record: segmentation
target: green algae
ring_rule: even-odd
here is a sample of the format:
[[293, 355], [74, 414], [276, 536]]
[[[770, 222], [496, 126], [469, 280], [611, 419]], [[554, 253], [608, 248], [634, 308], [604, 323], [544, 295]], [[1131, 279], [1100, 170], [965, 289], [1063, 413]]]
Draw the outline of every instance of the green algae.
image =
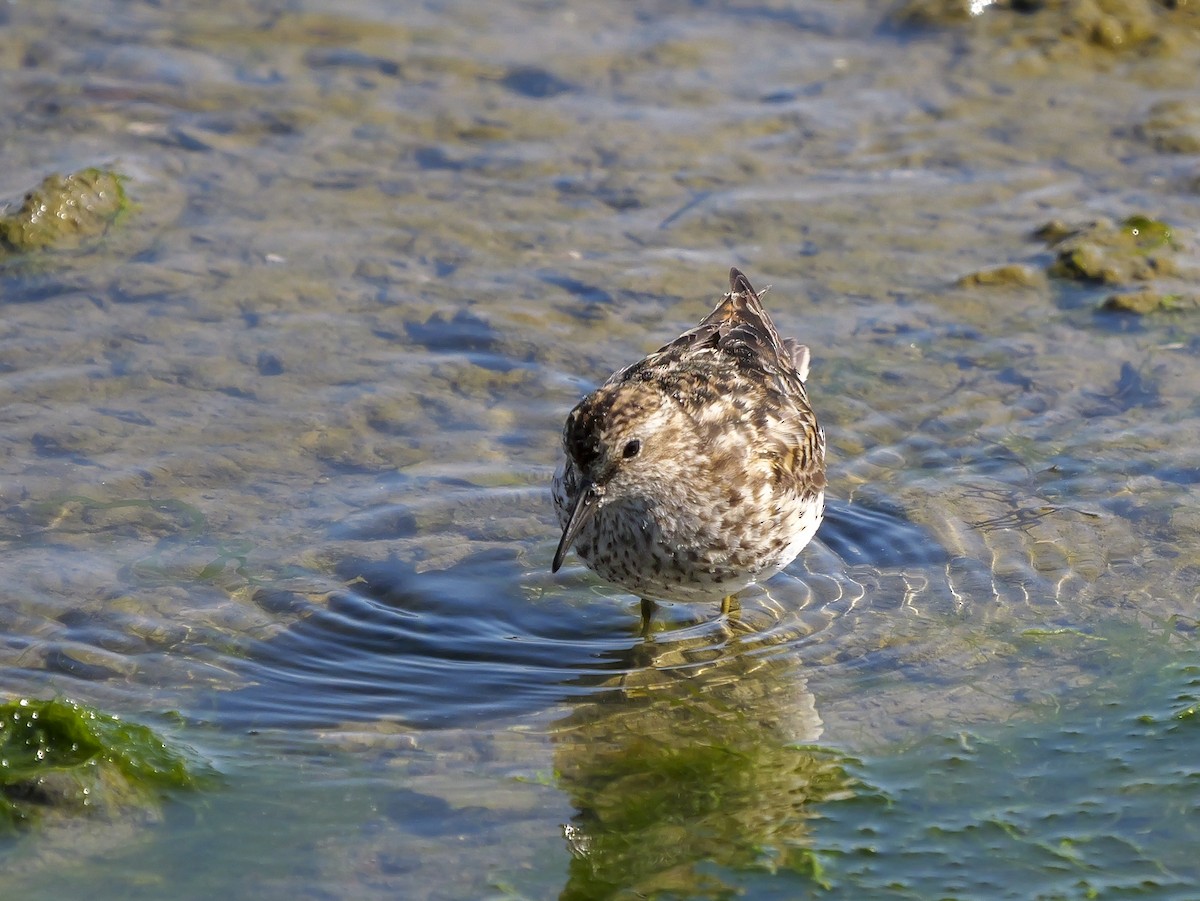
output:
[[28, 193], [20, 207], [13, 213], [0, 217], [0, 255], [22, 253], [53, 248], [73, 248], [98, 237], [130, 205], [123, 185], [123, 177], [112, 171], [93, 167], [68, 175], [53, 174], [45, 178], [39, 186]]
[[1193, 851], [1200, 834], [1194, 813], [1200, 797], [1200, 778], [1191, 753], [1200, 719], [1200, 669], [1194, 662], [1195, 643], [1172, 632], [1162, 634], [1115, 626], [1084, 638], [1096, 640], [1096, 662], [1106, 670], [1098, 685], [1082, 697], [1054, 699], [1033, 717], [955, 730], [864, 756], [846, 765], [860, 788], [851, 796], [818, 803], [812, 842], [823, 873], [821, 897], [971, 898], [978, 897], [1082, 898], [1099, 897], [1191, 897], [1200, 872]]
[[1191, 851], [1200, 834], [1193, 815], [1200, 784], [1188, 754], [1200, 716], [1200, 667], [1193, 663], [1195, 644], [1168, 621], [1152, 629], [1113, 621], [1081, 629], [1051, 622], [1016, 633], [1002, 629], [1025, 664], [1062, 670], [1064, 657], [1084, 658], [1096, 678], [1085, 691], [1045, 692], [1017, 718], [944, 719], [935, 734], [892, 742], [882, 737], [851, 757], [833, 748], [789, 741], [766, 707], [748, 704], [752, 692], [765, 689], [776, 703], [788, 698], [797, 671], [769, 662], [749, 679], [717, 667], [694, 680], [647, 673], [653, 681], [616, 698], [578, 706], [556, 735], [556, 780], [578, 812], [562, 831], [572, 858], [563, 898], [893, 897], [898, 898], [1034, 897], [1120, 897], [1135, 886], [1166, 893], [1194, 883], [1198, 873]]
[[1177, 262], [1177, 254], [1181, 247], [1174, 228], [1165, 221], [1142, 214], [1134, 214], [1118, 222], [1102, 219], [1074, 226], [1056, 218], [1033, 230], [1032, 237], [1043, 242], [1052, 254], [1042, 273], [1029, 265], [1015, 263], [974, 271], [958, 279], [956, 287], [968, 289], [1021, 288], [1042, 288], [1046, 277], [1085, 288], [1120, 287], [1125, 289], [1108, 294], [1098, 304], [1099, 310], [1140, 315], [1166, 311], [1186, 311], [1200, 308], [1200, 296], [1181, 287], [1193, 276], [1187, 267]]
[[129, 722], [65, 698], [42, 700], [23, 698], [0, 705], [0, 834], [35, 821], [52, 811], [59, 814], [105, 813], [112, 816], [122, 811], [156, 806], [165, 791], [196, 789], [212, 777], [212, 770], [190, 755], [167, 744], [149, 727]]
[[1172, 235], [1172, 229], [1170, 225], [1164, 222], [1140, 214], [1128, 217], [1121, 224], [1122, 232], [1132, 238], [1138, 248], [1144, 251], [1152, 250], [1171, 243]]

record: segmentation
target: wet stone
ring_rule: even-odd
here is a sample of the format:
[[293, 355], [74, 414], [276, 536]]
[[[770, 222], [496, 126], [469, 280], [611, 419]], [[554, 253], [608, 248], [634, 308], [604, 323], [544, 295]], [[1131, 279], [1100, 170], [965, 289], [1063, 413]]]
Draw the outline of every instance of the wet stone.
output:
[[48, 671], [63, 673], [87, 681], [99, 681], [132, 675], [137, 668], [133, 661], [120, 655], [104, 653], [84, 647], [60, 648], [48, 649], [44, 659], [44, 665]]
[[258, 373], [263, 376], [276, 376], [281, 375], [284, 371], [284, 366], [282, 361], [277, 354], [266, 351], [261, 351], [257, 357], [256, 366]]
[[533, 99], [548, 99], [577, 89], [574, 85], [543, 68], [532, 66], [520, 66], [512, 69], [500, 80], [500, 84], [510, 91], [521, 96]]
[[405, 331], [411, 340], [431, 351], [491, 351], [497, 343], [497, 334], [488, 322], [466, 309], [461, 309], [449, 320], [443, 313], [436, 313], [424, 322], [405, 322]]

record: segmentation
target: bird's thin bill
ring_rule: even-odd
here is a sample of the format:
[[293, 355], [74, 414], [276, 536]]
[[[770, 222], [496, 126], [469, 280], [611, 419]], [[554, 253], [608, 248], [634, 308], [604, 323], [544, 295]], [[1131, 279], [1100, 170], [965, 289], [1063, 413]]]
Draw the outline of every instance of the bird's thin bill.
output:
[[552, 562], [552, 572], [557, 572], [560, 568], [566, 554], [573, 544], [580, 531], [595, 512], [598, 495], [592, 482], [585, 482], [580, 485], [580, 490], [569, 520], [565, 527]]

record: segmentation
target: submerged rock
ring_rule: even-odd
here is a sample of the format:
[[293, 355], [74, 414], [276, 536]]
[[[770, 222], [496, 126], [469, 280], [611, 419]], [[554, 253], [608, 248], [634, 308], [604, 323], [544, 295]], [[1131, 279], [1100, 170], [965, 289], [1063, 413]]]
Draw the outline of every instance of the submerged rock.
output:
[[1137, 135], [1163, 153], [1190, 154], [1200, 153], [1200, 112], [1194, 100], [1181, 100], [1175, 99], [1158, 102], [1149, 109], [1145, 119], [1134, 130]]
[[28, 193], [19, 209], [12, 213], [0, 217], [0, 253], [20, 253], [53, 247], [74, 247], [103, 234], [109, 225], [129, 205], [120, 176], [109, 170], [90, 168], [69, 175], [51, 174], [36, 188]]

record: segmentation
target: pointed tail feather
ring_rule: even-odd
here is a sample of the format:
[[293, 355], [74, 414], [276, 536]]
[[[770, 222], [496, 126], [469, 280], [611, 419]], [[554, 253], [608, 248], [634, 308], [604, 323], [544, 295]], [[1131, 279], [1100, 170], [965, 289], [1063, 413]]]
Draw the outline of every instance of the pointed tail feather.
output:
[[772, 350], [781, 357], [784, 345], [769, 315], [760, 302], [759, 296], [743, 273], [735, 267], [730, 270], [730, 292], [710, 315], [700, 324], [721, 323], [724, 327], [721, 332], [724, 339], [734, 338], [746, 341], [761, 351]]
[[745, 275], [735, 267], [731, 267], [729, 275], [730, 281], [731, 293], [736, 294], [749, 294], [753, 296], [757, 299], [757, 295]]
[[760, 297], [744, 274], [735, 267], [730, 272], [730, 291], [723, 297], [714, 310], [695, 327], [659, 350], [682, 347], [714, 347], [739, 355], [746, 352], [764, 362], [796, 369], [803, 381], [807, 375], [808, 351], [792, 339], [785, 341], [780, 337], [769, 315], [760, 302]]

